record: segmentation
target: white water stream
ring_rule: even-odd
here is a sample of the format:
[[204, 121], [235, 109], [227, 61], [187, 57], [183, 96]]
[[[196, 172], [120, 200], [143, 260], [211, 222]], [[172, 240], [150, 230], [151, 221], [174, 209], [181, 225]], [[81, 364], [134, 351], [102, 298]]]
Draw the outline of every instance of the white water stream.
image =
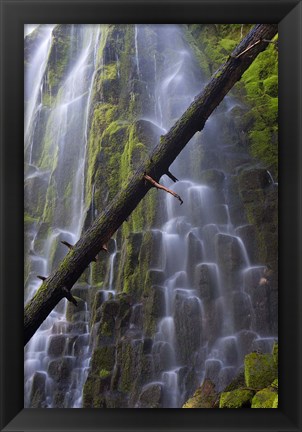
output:
[[[189, 152], [185, 150], [171, 167], [171, 171], [180, 181], [175, 184], [163, 177], [161, 182], [176, 191], [184, 201], [182, 207], [172, 195], [165, 194], [166, 218], [159, 230], [162, 240], [160, 265], [156, 270], [163, 273], [164, 315], [158, 324], [151, 352], [154, 364], [154, 379], [145, 385], [144, 390], [154, 385], [161, 385], [164, 391], [163, 407], [180, 407], [187, 396], [189, 377], [194, 375], [195, 388], [208, 376], [221, 390], [233, 378], [248, 349], [261, 347], [265, 353], [271, 349], [273, 338], [269, 336], [264, 323], [259, 323], [250, 298], [250, 281], [261, 278], [263, 266], [252, 265], [247, 248], [232, 222], [225, 192], [196, 180], [193, 174], [193, 162]], [[69, 189], [69, 197], [58, 199], [52, 226], [48, 227], [46, 240], [39, 242], [41, 226], [36, 225], [30, 236], [30, 269], [25, 292], [25, 301], [31, 298], [41, 283], [35, 275], [48, 276], [68, 250], [59, 241], [64, 240], [72, 244], [76, 243], [81, 233], [85, 211], [84, 188], [86, 154], [93, 82], [95, 76], [100, 26], [71, 26], [73, 46], [69, 48], [72, 57], [57, 103], [47, 111], [50, 127], [50, 158], [58, 158], [55, 171], [37, 169], [32, 135], [39, 124], [39, 114], [42, 108], [43, 78], [47, 61], [53, 27], [48, 27], [35, 50], [25, 78], [26, 85], [25, 142], [26, 166], [35, 166], [34, 172], [25, 170], [26, 180], [32, 180], [36, 177], [45, 178], [50, 187], [55, 182], [62, 194]], [[83, 300], [80, 309], [70, 322], [66, 319], [67, 301], [62, 301], [41, 326], [25, 349], [25, 407], [34, 406], [34, 391], [42, 391], [43, 407], [81, 407], [83, 388], [89, 368], [91, 344], [88, 325], [90, 314], [87, 304], [88, 284], [79, 284], [75, 289]], [[159, 53], [154, 54], [154, 71], [155, 83], [152, 98], [154, 105], [145, 119], [165, 131], [179, 118], [205, 84], [199, 74], [197, 65], [183, 37], [179, 26], [157, 26], [157, 37], [169, 55], [157, 65]], [[140, 42], [145, 27], [135, 25], [134, 32], [135, 67], [139, 79], [144, 80], [143, 61], [140, 57]], [[103, 290], [105, 300], [115, 295], [115, 280], [117, 245], [116, 241], [109, 259], [108, 290]], [[220, 127], [219, 120], [213, 116], [204, 130], [215, 149], [216, 144], [215, 133]], [[230, 115], [232, 102], [229, 98], [221, 110], [224, 116]], [[133, 306], [133, 314], [142, 307], [139, 303]], [[97, 210], [92, 199], [92, 219]], [[157, 358], [160, 358], [160, 367], [156, 370]], [[227, 261], [231, 250], [233, 262]], [[118, 54], [115, 60], [120, 67]], [[216, 147], [217, 152], [222, 152], [222, 148]]]

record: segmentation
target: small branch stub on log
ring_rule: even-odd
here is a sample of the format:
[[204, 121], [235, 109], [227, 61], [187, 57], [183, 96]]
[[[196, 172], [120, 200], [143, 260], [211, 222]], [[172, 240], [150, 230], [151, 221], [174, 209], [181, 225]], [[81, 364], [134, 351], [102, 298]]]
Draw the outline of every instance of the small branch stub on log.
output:
[[61, 243], [71, 250], [71, 248], [72, 250], [74, 246], [69, 243], [66, 241], [61, 241]]
[[[62, 244], [66, 246], [71, 250], [75, 247], [66, 241], [61, 241]], [[97, 262], [97, 261], [96, 257], [92, 259], [93, 262]]]
[[62, 290], [64, 294], [64, 296], [65, 298], [76, 306], [78, 305], [77, 301], [76, 300], [72, 295], [69, 290], [65, 287], [63, 287]]
[[43, 276], [39, 275], [37, 275], [37, 278], [43, 281], [45, 281], [47, 278]]
[[180, 181], [169, 171], [167, 171], [166, 175], [174, 182]]
[[156, 182], [153, 178], [146, 174], [144, 174], [144, 179], [150, 183], [151, 183], [153, 187], [157, 187], [155, 188], [163, 190], [166, 192], [170, 194], [179, 200], [181, 204], [180, 205], [184, 204], [183, 203], [183, 201], [179, 195], [173, 191], [160, 184]]

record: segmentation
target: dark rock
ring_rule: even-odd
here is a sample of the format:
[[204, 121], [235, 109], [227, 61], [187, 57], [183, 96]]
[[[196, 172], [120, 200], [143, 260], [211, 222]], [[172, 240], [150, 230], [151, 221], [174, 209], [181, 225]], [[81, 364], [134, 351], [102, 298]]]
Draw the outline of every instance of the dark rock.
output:
[[30, 396], [30, 407], [33, 408], [41, 408], [45, 407], [45, 403], [46, 377], [46, 373], [44, 372], [35, 372], [32, 380], [32, 384]]
[[179, 355], [180, 362], [184, 364], [192, 360], [192, 356], [197, 349], [201, 346], [203, 335], [202, 318], [203, 320], [200, 300], [196, 297], [191, 297], [187, 298], [177, 294], [175, 298], [174, 323], [175, 321], [175, 332]]
[[111, 390], [111, 392], [107, 392], [106, 395], [105, 399], [106, 401], [106, 408], [126, 408], [128, 407], [127, 402], [127, 398], [125, 394], [121, 392], [117, 391], [112, 392]]
[[161, 372], [170, 368], [174, 361], [174, 353], [172, 348], [170, 344], [166, 342], [155, 342], [153, 345], [152, 353], [154, 362], [154, 368], [155, 372], [159, 378]]
[[217, 299], [204, 304], [204, 311], [205, 315], [204, 324], [204, 334], [207, 335], [207, 339], [210, 345], [217, 339], [221, 333], [222, 328], [223, 324], [223, 320], [220, 318], [225, 315], [223, 315], [223, 305], [220, 297]]
[[77, 302], [77, 306], [70, 302], [68, 302], [66, 312], [66, 319], [70, 322], [82, 321], [86, 321], [87, 317], [85, 313], [87, 310], [87, 305], [85, 301], [80, 298], [74, 296]]
[[234, 330], [236, 332], [245, 329], [250, 329], [252, 321], [253, 315], [252, 317], [253, 312], [252, 310], [250, 298], [246, 293], [242, 292], [234, 292], [232, 295], [233, 314], [233, 318]]
[[271, 185], [271, 180], [269, 175], [266, 169], [260, 168], [249, 168], [251, 169], [247, 169], [243, 170], [239, 177], [239, 186], [241, 191], [244, 190], [249, 190], [262, 189], [267, 187]]
[[270, 316], [269, 293], [270, 289], [269, 285], [258, 285], [251, 294], [250, 297], [254, 312], [253, 321], [253, 330], [259, 333], [263, 336], [270, 334]]
[[238, 357], [237, 338], [234, 336], [226, 336], [228, 337], [223, 337], [218, 341], [216, 345], [219, 352], [219, 358], [222, 359], [225, 365], [234, 366], [236, 365], [238, 361]]
[[225, 367], [220, 370], [218, 378], [218, 386], [217, 384], [218, 391], [222, 391], [223, 390], [231, 383], [234, 378], [236, 372], [236, 368], [235, 367], [227, 366], [229, 367]]
[[53, 360], [49, 363], [48, 368], [48, 372], [49, 376], [61, 386], [63, 386], [67, 384], [70, 380], [72, 371], [74, 364], [74, 358], [70, 357], [64, 357], [62, 358], [57, 360]]
[[144, 331], [147, 336], [152, 336], [154, 333], [157, 327], [159, 319], [163, 317], [165, 313], [165, 295], [164, 288], [159, 286], [152, 286], [149, 292], [149, 297], [144, 298], [143, 309], [143, 313]]
[[165, 280], [165, 274], [162, 270], [156, 269], [151, 269], [147, 271], [145, 285], [147, 288], [154, 285], [162, 285]]
[[222, 367], [222, 363], [220, 360], [214, 359], [207, 359], [205, 363], [205, 379], [208, 379], [213, 382], [216, 386], [218, 383], [218, 379], [220, 371]]
[[145, 338], [143, 341], [143, 353], [146, 354], [150, 354], [152, 350], [153, 340], [154, 339], [149, 338]]
[[254, 340], [252, 344], [252, 350], [255, 351], [265, 354], [266, 353], [271, 353], [274, 341], [274, 339], [272, 338], [258, 338]]
[[56, 390], [53, 395], [53, 407], [56, 408], [64, 408], [65, 403], [65, 399], [66, 393], [64, 390]]
[[243, 362], [245, 355], [251, 352], [252, 350], [253, 341], [257, 338], [258, 334], [253, 331], [244, 329], [237, 333], [237, 341], [239, 357], [239, 363]]
[[150, 384], [142, 391], [139, 397], [139, 401], [138, 403], [140, 408], [160, 408], [163, 398], [163, 388], [161, 384]]
[[209, 264], [203, 263], [196, 266], [195, 273], [195, 280], [194, 287], [197, 291], [198, 295], [202, 301], [208, 301], [216, 299], [219, 295], [218, 274], [218, 269], [216, 265], [211, 263]]
[[47, 351], [48, 355], [52, 357], [59, 357], [63, 355], [64, 355], [66, 344], [67, 337], [64, 335], [52, 335], [49, 340], [49, 343]]
[[85, 354], [87, 347], [89, 343], [89, 334], [85, 334], [78, 336], [74, 341], [72, 345], [73, 350], [72, 354], [76, 356], [77, 357], [81, 356], [84, 354]]
[[262, 278], [264, 277], [263, 273], [265, 268], [264, 266], [259, 266], [255, 267], [251, 267], [245, 270], [243, 274], [243, 286], [244, 290], [248, 295], [253, 296], [253, 295], [255, 291], [258, 287]]
[[240, 288], [240, 272], [244, 267], [247, 264], [244, 256], [244, 252], [242, 243], [239, 238], [230, 235], [218, 233], [215, 237], [215, 250], [218, 264], [221, 271], [222, 280], [225, 281], [223, 285], [225, 290], [230, 291], [235, 290]]
[[85, 302], [88, 303], [89, 299], [89, 291], [90, 289], [88, 285], [86, 284], [82, 284], [78, 283], [72, 288], [71, 292], [73, 296], [80, 298]]
[[256, 261], [256, 231], [255, 226], [250, 224], [240, 226], [235, 229], [235, 234], [241, 238], [246, 248], [248, 255], [252, 264]]
[[200, 240], [196, 237], [196, 235], [191, 232], [190, 231], [186, 238], [187, 246], [187, 252], [188, 250], [187, 258], [186, 269], [190, 285], [191, 284], [193, 284], [194, 280], [194, 274], [195, 268], [198, 263], [202, 261], [203, 257], [202, 250], [202, 244]]

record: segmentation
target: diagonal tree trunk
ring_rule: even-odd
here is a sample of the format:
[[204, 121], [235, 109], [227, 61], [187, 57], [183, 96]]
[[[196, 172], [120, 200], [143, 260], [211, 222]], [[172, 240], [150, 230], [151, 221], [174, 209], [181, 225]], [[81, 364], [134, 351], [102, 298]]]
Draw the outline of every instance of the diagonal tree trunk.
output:
[[[263, 51], [277, 32], [277, 24], [261, 24], [255, 26], [236, 48], [226, 61], [214, 74], [207, 85], [166, 135], [162, 136], [159, 143], [152, 152], [148, 161], [140, 166], [127, 185], [116, 197], [70, 250], [55, 272], [46, 279], [34, 296], [25, 307], [24, 316], [24, 330], [25, 334], [24, 343], [26, 344], [59, 301], [64, 297], [72, 301], [70, 290], [89, 264], [104, 247], [115, 232], [124, 222], [154, 184], [158, 184], [160, 177], [165, 174], [172, 178], [168, 168], [195, 133], [202, 130], [207, 119], [229, 91], [251, 64], [259, 53]], [[146, 176], [154, 181], [146, 181]]]

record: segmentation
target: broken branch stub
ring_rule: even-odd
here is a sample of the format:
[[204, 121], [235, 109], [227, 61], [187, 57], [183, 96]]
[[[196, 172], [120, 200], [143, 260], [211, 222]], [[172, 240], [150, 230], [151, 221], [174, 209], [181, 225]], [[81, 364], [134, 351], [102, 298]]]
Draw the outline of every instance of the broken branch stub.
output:
[[152, 184], [152, 186], [158, 189], [163, 190], [176, 198], [180, 201], [180, 205], [184, 204], [183, 203], [183, 201], [179, 195], [173, 191], [166, 187], [162, 185], [157, 182], [151, 177], [146, 174], [144, 174], [144, 179], [150, 183]]

